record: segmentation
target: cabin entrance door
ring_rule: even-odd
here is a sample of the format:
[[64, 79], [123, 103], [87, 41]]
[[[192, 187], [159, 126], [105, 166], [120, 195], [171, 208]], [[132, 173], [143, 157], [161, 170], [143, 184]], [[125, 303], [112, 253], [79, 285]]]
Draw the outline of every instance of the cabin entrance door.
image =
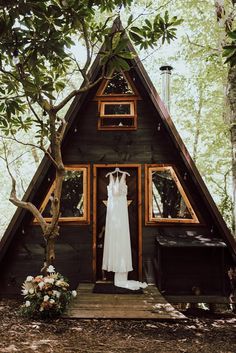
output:
[[105, 230], [107, 199], [107, 186], [109, 182], [109, 177], [106, 177], [106, 174], [112, 171], [118, 166], [123, 171], [129, 172], [130, 176], [126, 176], [126, 181], [128, 188], [128, 193], [127, 198], [129, 219], [131, 243], [132, 255], [133, 271], [129, 273], [129, 279], [141, 280], [142, 276], [142, 256], [141, 249], [142, 251], [141, 232], [141, 165], [115, 164], [109, 164], [105, 165], [94, 165], [93, 214], [93, 266], [94, 280], [97, 281], [106, 280], [113, 281], [113, 273], [111, 272], [102, 271], [102, 261]]

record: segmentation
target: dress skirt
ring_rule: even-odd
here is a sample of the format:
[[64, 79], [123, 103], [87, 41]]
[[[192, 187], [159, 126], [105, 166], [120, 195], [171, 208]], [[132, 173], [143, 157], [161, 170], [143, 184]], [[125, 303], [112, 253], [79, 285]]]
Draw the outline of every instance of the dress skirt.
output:
[[113, 176], [108, 186], [108, 195], [105, 233], [103, 259], [102, 269], [107, 271], [120, 272], [128, 272], [133, 270], [132, 263], [131, 248], [127, 201], [127, 187], [124, 178], [114, 180]]

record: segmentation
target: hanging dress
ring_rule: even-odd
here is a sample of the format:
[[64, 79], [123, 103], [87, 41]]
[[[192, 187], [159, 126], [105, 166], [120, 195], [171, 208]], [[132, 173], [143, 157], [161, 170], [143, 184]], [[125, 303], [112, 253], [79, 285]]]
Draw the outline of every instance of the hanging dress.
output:
[[118, 176], [114, 178], [112, 174], [110, 174], [110, 179], [108, 187], [107, 185], [108, 194], [105, 233], [103, 257], [102, 269], [107, 271], [120, 272], [128, 272], [133, 270], [131, 252], [130, 235], [128, 214], [127, 197], [127, 187], [125, 179], [125, 174], [124, 172], [119, 180]]
[[119, 180], [118, 175], [115, 179], [111, 173], [110, 178], [109, 185], [107, 186], [108, 194], [107, 209], [105, 231], [103, 258], [102, 270], [111, 271], [115, 272], [114, 277], [114, 282], [115, 286], [121, 287], [133, 290], [136, 290], [140, 288], [146, 288], [148, 284], [133, 280], [128, 280], [128, 272], [133, 270], [132, 263], [129, 223], [128, 215], [127, 194], [127, 187], [125, 179], [125, 174], [124, 172]]

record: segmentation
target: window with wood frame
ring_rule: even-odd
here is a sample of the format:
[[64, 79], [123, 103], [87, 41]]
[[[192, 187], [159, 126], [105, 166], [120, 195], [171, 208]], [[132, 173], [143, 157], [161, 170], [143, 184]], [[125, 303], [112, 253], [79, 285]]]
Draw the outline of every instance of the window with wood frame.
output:
[[171, 166], [147, 166], [145, 175], [146, 179], [146, 224], [155, 224], [159, 222], [168, 222], [191, 223], [199, 223], [199, 221], [179, 179], [173, 167]]
[[98, 102], [98, 111], [99, 115], [98, 120], [98, 130], [133, 130], [137, 129], [137, 100], [140, 98], [134, 85], [128, 73], [118, 72], [114, 72], [111, 80], [104, 79], [97, 93], [96, 98]]
[[[73, 166], [66, 166], [65, 176], [63, 182], [62, 186], [61, 205], [60, 210], [61, 212], [59, 220], [61, 222], [76, 222], [89, 223], [89, 186], [90, 170], [88, 165], [84, 166], [78, 166], [71, 165]], [[45, 220], [50, 221], [51, 217], [51, 198], [56, 184], [53, 183], [48, 193], [41, 206], [40, 210]]]

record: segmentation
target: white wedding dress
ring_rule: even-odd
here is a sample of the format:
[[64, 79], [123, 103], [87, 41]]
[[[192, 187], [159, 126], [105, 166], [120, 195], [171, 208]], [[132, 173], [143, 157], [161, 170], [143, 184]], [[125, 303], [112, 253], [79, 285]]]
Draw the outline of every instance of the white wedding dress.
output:
[[120, 180], [117, 175], [115, 179], [111, 173], [110, 176], [109, 185], [107, 186], [108, 194], [107, 209], [105, 231], [103, 258], [102, 269], [107, 271], [111, 271], [115, 272], [114, 279], [115, 286], [136, 290], [140, 288], [145, 288], [148, 284], [128, 279], [128, 272], [133, 270], [132, 263], [130, 235], [128, 214], [127, 195], [127, 187], [125, 179], [126, 174], [122, 173]]

